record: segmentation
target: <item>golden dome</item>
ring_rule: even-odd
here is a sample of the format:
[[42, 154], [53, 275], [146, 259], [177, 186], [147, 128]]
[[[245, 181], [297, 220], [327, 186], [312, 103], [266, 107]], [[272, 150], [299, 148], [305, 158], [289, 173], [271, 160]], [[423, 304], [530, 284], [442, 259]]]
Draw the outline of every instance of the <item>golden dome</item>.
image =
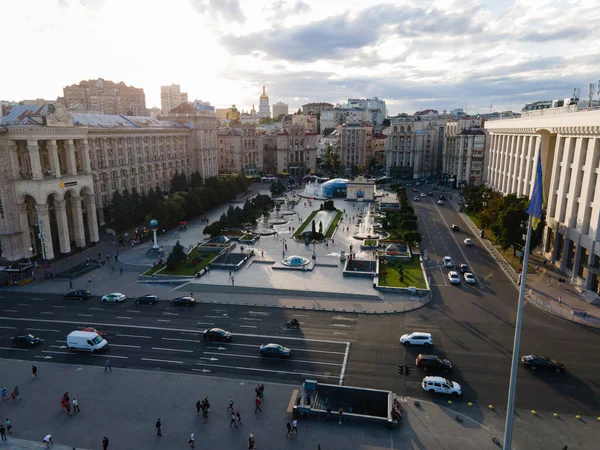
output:
[[261, 99], [263, 98], [267, 98], [267, 99], [269, 98], [267, 94], [266, 96], [265, 86], [263, 84], [263, 91], [260, 97]]

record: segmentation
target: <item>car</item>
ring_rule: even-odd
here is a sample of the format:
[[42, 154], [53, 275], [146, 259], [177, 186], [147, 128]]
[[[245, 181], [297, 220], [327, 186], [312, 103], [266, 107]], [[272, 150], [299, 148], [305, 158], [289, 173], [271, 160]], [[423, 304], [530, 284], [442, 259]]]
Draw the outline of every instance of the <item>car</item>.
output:
[[412, 192], [416, 193], [417, 192], [419, 191], [415, 188], [412, 188]]
[[89, 299], [92, 295], [90, 291], [86, 290], [74, 290], [69, 292], [64, 295], [65, 300], [84, 300]]
[[420, 186], [420, 182], [416, 182], [415, 184], [416, 186]]
[[419, 197], [414, 197], [413, 200], [415, 202], [419, 202], [420, 201]]
[[40, 338], [34, 336], [29, 334], [13, 337], [12, 338], [12, 346], [16, 348], [31, 348], [37, 346], [41, 342]]
[[474, 275], [470, 272], [467, 272], [463, 274], [463, 275], [465, 282], [469, 284], [475, 284], [476, 282]]
[[465, 273], [470, 272], [470, 269], [468, 265], [463, 263], [459, 263], [457, 264], [456, 265], [456, 269], [460, 271], [460, 272], [464, 274]]
[[428, 376], [422, 379], [422, 384], [423, 390], [427, 392], [433, 392], [446, 394], [455, 396], [462, 395], [462, 389], [460, 385], [456, 382], [450, 380], [443, 377], [435, 376]]
[[442, 200], [438, 200], [437, 203], [439, 205], [444, 205], [444, 201]]
[[92, 327], [86, 327], [81, 330], [81, 331], [88, 332], [92, 332], [97, 334], [102, 337], [106, 337], [106, 333], [98, 330]]
[[454, 231], [460, 231], [459, 226], [455, 224], [452, 224], [451, 228], [453, 232]]
[[426, 196], [426, 194], [422, 192], [421, 191], [420, 196], [421, 198], [425, 198]]
[[430, 333], [420, 332], [414, 332], [409, 334], [405, 334], [400, 337], [400, 343], [405, 346], [416, 345], [422, 345], [427, 347], [433, 345], [432, 336]]
[[183, 306], [188, 307], [192, 306], [196, 304], [196, 302], [195, 298], [187, 296], [182, 296], [184, 297], [179, 297], [172, 300], [171, 303], [172, 306]]
[[412, 183], [408, 183], [407, 182], [406, 187], [412, 187]]
[[457, 272], [455, 271], [450, 271], [448, 274], [448, 278], [451, 284], [460, 284], [460, 278]]
[[473, 244], [471, 238], [465, 238], [464, 240], [464, 244], [467, 246], [472, 246]]
[[233, 339], [233, 335], [231, 332], [218, 328], [210, 328], [204, 331], [204, 340], [217, 341], [228, 342]]
[[137, 297], [135, 301], [135, 304], [144, 304], [153, 305], [157, 303], [158, 301], [158, 297], [154, 295], [146, 295], [138, 297]]
[[442, 193], [439, 197], [439, 200], [446, 200], [446, 198]]
[[107, 294], [102, 297], [102, 302], [108, 302], [117, 303], [124, 302], [126, 298], [125, 294], [119, 293], [110, 293], [112, 294]]
[[448, 359], [443, 359], [435, 355], [423, 354], [419, 354], [416, 359], [415, 365], [421, 369], [425, 372], [431, 371], [432, 372], [452, 372], [453, 368], [451, 361]]
[[260, 348], [260, 352], [261, 356], [270, 357], [289, 358], [291, 355], [291, 349], [278, 344], [270, 343], [271, 344], [262, 345]]
[[428, 194], [427, 194], [429, 197], [433, 197], [433, 192], [428, 192]]
[[521, 359], [522, 364], [526, 368], [530, 368], [533, 370], [541, 369], [546, 370], [553, 370], [558, 373], [559, 372], [563, 372], [565, 369], [564, 365], [558, 361], [552, 359], [542, 355], [533, 354], [531, 355], [524, 355]]
[[444, 256], [443, 259], [443, 263], [445, 267], [452, 267], [453, 265], [452, 260], [450, 256]]

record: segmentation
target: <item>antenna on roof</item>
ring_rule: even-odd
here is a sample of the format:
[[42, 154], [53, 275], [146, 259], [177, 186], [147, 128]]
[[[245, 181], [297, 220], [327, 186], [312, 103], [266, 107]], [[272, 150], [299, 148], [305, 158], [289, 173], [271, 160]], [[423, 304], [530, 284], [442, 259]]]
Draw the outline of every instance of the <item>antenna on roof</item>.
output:
[[580, 92], [580, 88], [574, 88], [573, 95], [574, 98], [579, 98]]

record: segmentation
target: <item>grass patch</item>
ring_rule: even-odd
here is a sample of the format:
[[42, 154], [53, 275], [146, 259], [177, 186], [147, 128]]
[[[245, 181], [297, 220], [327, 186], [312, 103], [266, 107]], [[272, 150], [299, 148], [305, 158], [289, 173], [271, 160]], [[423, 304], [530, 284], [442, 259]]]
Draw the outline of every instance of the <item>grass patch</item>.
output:
[[326, 240], [327, 239], [331, 238], [343, 214], [344, 213], [340, 210], [336, 210], [336, 216], [332, 222], [325, 235]]
[[[312, 223], [313, 217], [322, 210], [319, 209], [312, 212], [304, 221], [301, 225], [295, 232], [292, 237], [295, 238], [300, 238], [303, 232], [307, 231], [307, 229]], [[324, 239], [330, 239], [343, 215], [343, 211], [339, 210], [336, 210], [336, 215], [329, 228], [324, 234]]]
[[[406, 288], [410, 286], [414, 286], [418, 288], [424, 287], [424, 280], [421, 281], [423, 274], [419, 260], [417, 257], [413, 257], [410, 262], [391, 260], [386, 264], [379, 263], [379, 285], [393, 287]], [[399, 267], [402, 266], [404, 277], [404, 281], [400, 281]], [[386, 275], [383, 274], [384, 271], [388, 271]]]
[[165, 267], [162, 265], [157, 264], [147, 271], [142, 274], [143, 275], [149, 276], [153, 275], [158, 272]]
[[166, 265], [162, 266], [156, 266], [143, 274], [146, 275], [152, 275], [160, 271], [159, 275], [195, 276], [195, 274], [205, 268], [218, 254], [213, 252], [200, 252], [197, 246], [188, 255], [188, 260], [174, 270], [167, 270]]
[[315, 210], [307, 217], [301, 225], [296, 231], [293, 235], [293, 238], [297, 238], [301, 236], [304, 231], [305, 231], [306, 227], [310, 225], [314, 217], [319, 211], [320, 210]]

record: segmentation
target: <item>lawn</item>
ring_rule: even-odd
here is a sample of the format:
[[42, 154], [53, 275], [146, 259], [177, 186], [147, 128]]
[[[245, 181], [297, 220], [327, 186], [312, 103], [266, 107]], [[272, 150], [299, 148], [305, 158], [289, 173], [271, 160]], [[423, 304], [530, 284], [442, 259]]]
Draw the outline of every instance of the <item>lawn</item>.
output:
[[[423, 274], [418, 257], [413, 257], [410, 262], [390, 260], [386, 264], [382, 264], [383, 261], [380, 262], [379, 269], [379, 285], [386, 286], [404, 288], [411, 286], [419, 288], [424, 288], [425, 286], [423, 278]], [[404, 277], [404, 281], [400, 281], [399, 266], [402, 266]], [[387, 275], [382, 273], [387, 270]]]
[[342, 217], [343, 213], [341, 210], [336, 210], [336, 216], [329, 227], [325, 235], [326, 240], [327, 239], [331, 238], [338, 224]]
[[[309, 226], [311, 226], [314, 216], [321, 210], [314, 210], [295, 232], [293, 235], [293, 238], [297, 238], [301, 237], [302, 233], [306, 231]], [[343, 212], [340, 210], [336, 210], [336, 215], [328, 229], [324, 234], [324, 238], [327, 239], [331, 238], [335, 230], [337, 225], [343, 216]]]
[[[143, 274], [150, 276], [154, 274], [165, 275], [191, 276], [195, 276], [195, 274], [205, 268], [217, 255], [217, 253], [211, 252], [199, 252], [197, 248], [194, 248], [189, 255], [189, 259], [174, 270], [170, 271], [166, 269], [166, 266], [156, 266]], [[197, 263], [193, 264], [194, 259]]]

